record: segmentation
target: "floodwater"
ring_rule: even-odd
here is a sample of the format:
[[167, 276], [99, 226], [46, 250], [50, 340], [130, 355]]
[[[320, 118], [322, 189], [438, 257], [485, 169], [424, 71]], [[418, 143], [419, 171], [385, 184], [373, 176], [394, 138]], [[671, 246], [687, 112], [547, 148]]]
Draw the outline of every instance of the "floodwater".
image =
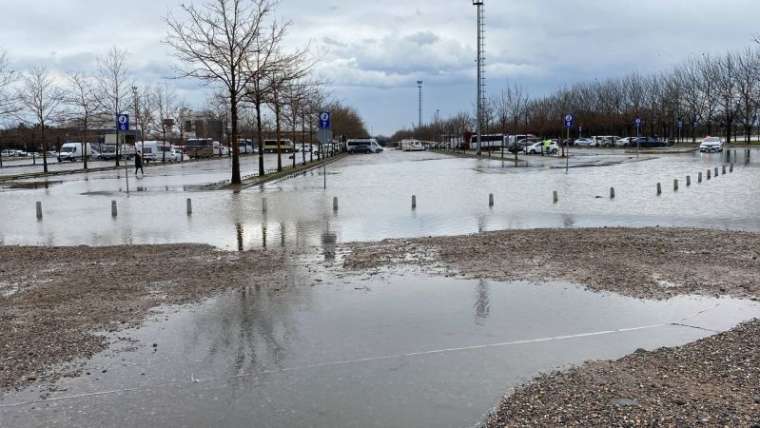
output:
[[[114, 171], [56, 177], [57, 184], [45, 187], [38, 184], [0, 187], [0, 244], [59, 245], [103, 245], [188, 242], [205, 243], [231, 250], [273, 246], [307, 247], [337, 242], [378, 240], [386, 238], [465, 234], [491, 230], [548, 227], [657, 226], [681, 226], [760, 231], [760, 198], [755, 191], [760, 184], [759, 151], [754, 151], [753, 162], [746, 163], [740, 148], [734, 172], [707, 180], [706, 171], [722, 165], [720, 154], [642, 155], [641, 159], [615, 151], [600, 155], [589, 151], [577, 151], [567, 175], [561, 162], [529, 157], [530, 168], [514, 168], [510, 162], [454, 158], [432, 153], [407, 153], [391, 150], [378, 155], [352, 156], [301, 176], [240, 191], [203, 191], [203, 185], [228, 179], [228, 160], [150, 168], [145, 178], [125, 180], [124, 173]], [[256, 171], [256, 157], [249, 157], [243, 162], [243, 174]], [[43, 202], [44, 220], [36, 221], [34, 201]], [[118, 218], [111, 218], [111, 199], [118, 202]], [[193, 198], [193, 215], [186, 215], [186, 198]], [[488, 194], [494, 193], [495, 207], [488, 207]], [[411, 210], [411, 194], [417, 196], [417, 209]], [[656, 196], [656, 183], [662, 183], [663, 195]], [[704, 172], [704, 183], [697, 184], [697, 172]], [[680, 181], [679, 191], [673, 192], [673, 178]], [[339, 211], [333, 212], [333, 198], [338, 197]], [[616, 199], [609, 199], [609, 187], [616, 189]], [[559, 203], [553, 203], [552, 191], [558, 191]], [[691, 175], [692, 186], [686, 187], [686, 176]]]
[[729, 328], [742, 321], [760, 315], [759, 303], [727, 299], [680, 297], [660, 302], [642, 301], [611, 294], [592, 293], [566, 283], [510, 283], [382, 273], [359, 278], [322, 275], [323, 282], [314, 287], [303, 272], [283, 291], [253, 284], [248, 290], [231, 292], [200, 304], [159, 314], [143, 328], [116, 334], [134, 341], [116, 341], [112, 349], [80, 364], [90, 375], [59, 381], [54, 392], [43, 400], [35, 389], [7, 394], [0, 399], [0, 418], [3, 426], [172, 426], [405, 427], [416, 426], [463, 427], [477, 424], [510, 387], [527, 381], [539, 373], [588, 360], [619, 358], [640, 348], [652, 349], [686, 343]]

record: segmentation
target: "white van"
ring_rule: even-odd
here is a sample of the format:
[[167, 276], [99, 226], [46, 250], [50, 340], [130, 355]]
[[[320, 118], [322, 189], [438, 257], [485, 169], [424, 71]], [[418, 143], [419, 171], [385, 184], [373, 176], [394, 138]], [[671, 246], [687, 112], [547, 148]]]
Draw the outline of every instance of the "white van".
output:
[[165, 158], [164, 152], [168, 153], [172, 148], [171, 144], [160, 141], [145, 141], [145, 142], [136, 142], [137, 151], [141, 152], [144, 161], [147, 163], [154, 161], [162, 162]]
[[349, 139], [346, 143], [346, 149], [348, 153], [379, 153], [383, 151], [383, 149], [375, 139]]
[[84, 155], [85, 145], [87, 150], [87, 158], [97, 158], [100, 154], [97, 148], [98, 146], [90, 143], [71, 142], [67, 143], [64, 143], [57, 157], [58, 162], [83, 160]]
[[401, 141], [401, 147], [402, 151], [424, 151], [424, 147], [422, 143], [418, 140], [412, 139], [406, 139]]

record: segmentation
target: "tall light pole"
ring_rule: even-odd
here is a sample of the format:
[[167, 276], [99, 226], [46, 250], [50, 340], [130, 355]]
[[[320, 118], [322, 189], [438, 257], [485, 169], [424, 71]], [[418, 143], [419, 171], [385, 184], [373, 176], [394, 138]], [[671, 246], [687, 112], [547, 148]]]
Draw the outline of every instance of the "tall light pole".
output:
[[484, 30], [483, 9], [484, 7], [483, 0], [473, 0], [473, 4], [477, 9], [477, 105], [476, 122], [477, 144], [476, 149], [478, 157], [481, 153], [482, 127], [482, 113], [484, 89], [484, 81], [483, 68], [485, 60], [484, 55], [484, 41], [485, 35]]
[[418, 128], [421, 129], [423, 125], [422, 121], [423, 111], [423, 83], [422, 79], [417, 81], [418, 91]]

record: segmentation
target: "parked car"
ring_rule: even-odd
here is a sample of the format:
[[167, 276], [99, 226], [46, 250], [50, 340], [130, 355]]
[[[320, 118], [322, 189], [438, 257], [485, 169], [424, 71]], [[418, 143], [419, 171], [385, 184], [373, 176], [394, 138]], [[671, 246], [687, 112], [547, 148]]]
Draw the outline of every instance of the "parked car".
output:
[[575, 140], [575, 145], [581, 147], [592, 147], [596, 145], [596, 144], [594, 140], [590, 138], [580, 138]]
[[658, 139], [654, 137], [635, 137], [637, 138], [632, 138], [629, 146], [632, 147], [648, 148], [663, 147], [667, 145], [665, 142]]
[[724, 144], [723, 140], [719, 137], [705, 137], [699, 147], [700, 152], [707, 153], [714, 153], [723, 151]]
[[527, 151], [528, 154], [546, 154], [551, 155], [559, 153], [559, 148], [558, 144], [553, 140], [546, 148], [544, 142], [538, 142], [528, 146]]
[[13, 150], [2, 150], [0, 153], [1, 156], [2, 154], [2, 157], [14, 157], [15, 155], [15, 151]]
[[521, 139], [510, 143], [508, 147], [508, 151], [512, 153], [517, 153], [526, 151], [526, 148], [534, 144], [543, 141], [538, 138], [524, 138], [526, 139]]
[[623, 137], [625, 138], [621, 138], [616, 141], [615, 142], [615, 147], [621, 148], [630, 147], [632, 143], [632, 141], [635, 146], [635, 141], [634, 143], [635, 137]]
[[621, 138], [618, 136], [595, 136], [591, 138], [594, 142], [594, 146], [599, 147], [614, 147], [617, 140]]

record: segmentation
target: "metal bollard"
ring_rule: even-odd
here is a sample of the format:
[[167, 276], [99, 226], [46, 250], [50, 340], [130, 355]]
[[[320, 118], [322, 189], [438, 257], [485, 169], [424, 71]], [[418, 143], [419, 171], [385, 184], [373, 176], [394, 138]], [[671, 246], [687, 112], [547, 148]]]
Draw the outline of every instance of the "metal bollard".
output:
[[41, 201], [37, 201], [36, 204], [36, 216], [37, 220], [42, 220], [43, 216], [42, 207], [42, 203]]
[[678, 191], [679, 189], [679, 183], [678, 179], [674, 179], [674, 191]]
[[558, 197], [558, 193], [557, 191], [553, 191], [553, 201], [555, 204], [558, 203], [559, 199]]
[[717, 178], [719, 175], [719, 171], [718, 167], [715, 167], [714, 170], [714, 176]]
[[615, 191], [614, 187], [611, 187], [610, 190], [610, 199], [614, 199], [615, 197]]
[[339, 209], [339, 202], [338, 197], [334, 197], [333, 200], [333, 209], [336, 213]]
[[412, 208], [413, 210], [416, 209], [417, 205], [417, 202], [416, 195], [412, 195], [411, 202], [412, 200]]
[[732, 173], [733, 173], [734, 169], [734, 165], [732, 162], [730, 165], [729, 172]]
[[699, 171], [698, 176], [698, 183], [702, 183], [703, 176], [701, 171], [700, 173]]
[[726, 173], [726, 166], [724, 163], [722, 166], [722, 174], [725, 175]]
[[657, 186], [657, 194], [658, 196], [662, 194], [661, 182], [660, 184], [658, 181]]
[[186, 202], [186, 206], [187, 216], [192, 215], [192, 200], [189, 198], [187, 198]]
[[491, 192], [491, 194], [489, 194], [489, 207], [493, 207], [494, 205], [494, 196]]
[[707, 180], [710, 180], [711, 178], [711, 170], [708, 169], [707, 172]]
[[690, 176], [686, 176], [686, 185], [687, 187], [691, 186], [691, 178]]
[[112, 200], [111, 203], [111, 214], [113, 218], [117, 217], [118, 213], [117, 206], [117, 202], [114, 200]]

